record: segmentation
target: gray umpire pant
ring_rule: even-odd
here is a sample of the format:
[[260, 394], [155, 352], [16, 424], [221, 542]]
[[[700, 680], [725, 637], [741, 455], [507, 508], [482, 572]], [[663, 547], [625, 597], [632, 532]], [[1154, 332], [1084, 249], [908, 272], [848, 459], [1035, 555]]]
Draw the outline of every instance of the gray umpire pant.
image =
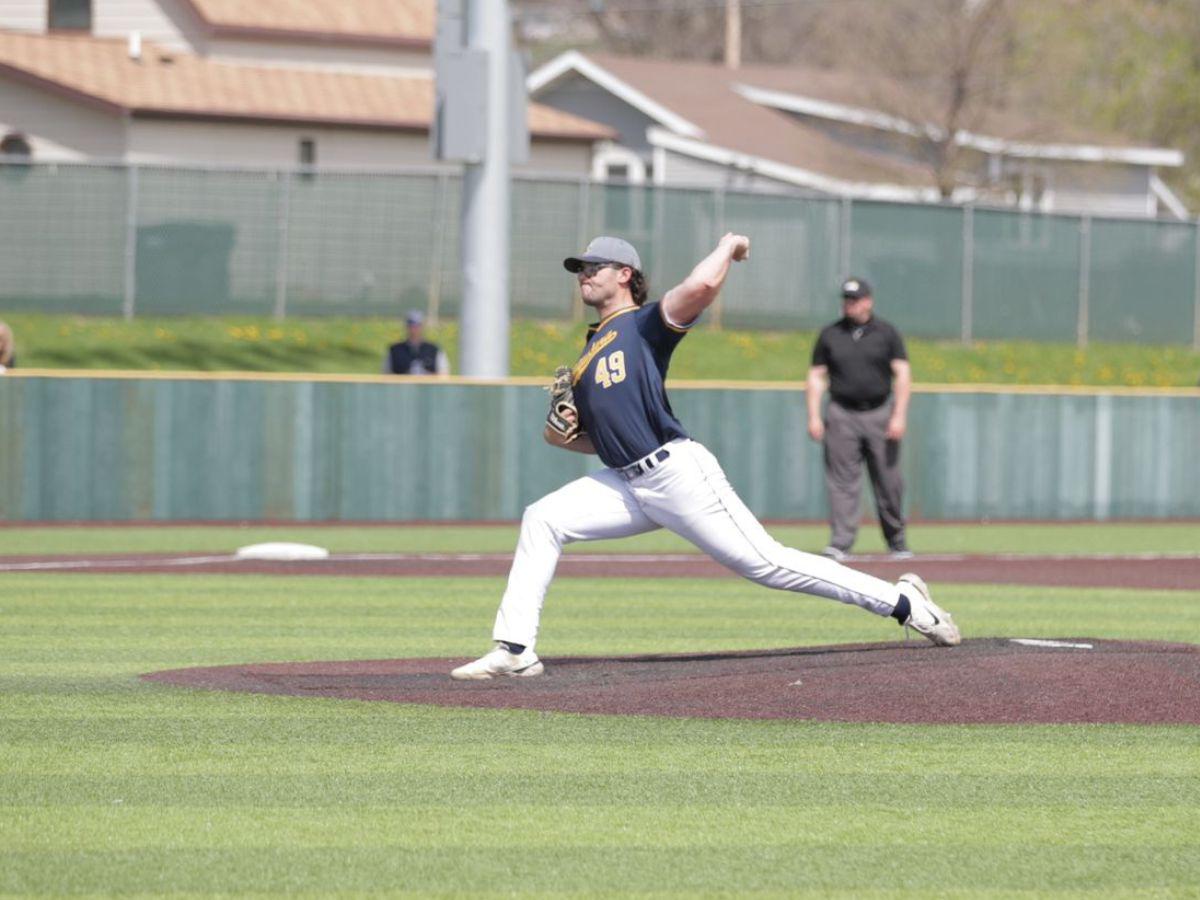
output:
[[862, 465], [865, 461], [871, 481], [881, 528], [889, 548], [900, 549], [906, 547], [905, 524], [902, 508], [903, 483], [900, 467], [900, 442], [886, 439], [886, 429], [895, 401], [890, 400], [876, 409], [862, 412], [847, 409], [831, 401], [827, 407], [825, 419], [824, 459], [831, 518], [831, 545], [846, 552], [854, 545], [860, 518]]

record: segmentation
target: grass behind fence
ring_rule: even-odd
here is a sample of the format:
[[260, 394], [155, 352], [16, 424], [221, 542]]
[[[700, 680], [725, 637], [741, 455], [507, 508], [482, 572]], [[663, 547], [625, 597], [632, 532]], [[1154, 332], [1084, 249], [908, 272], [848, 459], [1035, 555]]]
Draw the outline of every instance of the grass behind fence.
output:
[[[19, 365], [31, 368], [218, 370], [379, 374], [386, 346], [404, 337], [400, 322], [380, 319], [138, 318], [128, 322], [118, 318], [3, 314], [16, 333]], [[1183, 347], [1112, 344], [1093, 344], [1083, 350], [1072, 345], [1028, 342], [934, 342], [909, 338], [908, 345], [917, 380], [927, 383], [1051, 384], [1142, 387], [1188, 387], [1200, 382], [1200, 354]], [[755, 380], [804, 380], [815, 334], [808, 332], [748, 332], [699, 328], [674, 356], [671, 373], [675, 379]], [[546, 376], [559, 364], [576, 359], [583, 341], [583, 323], [513, 321], [510, 352], [511, 375]], [[428, 331], [428, 337], [440, 343], [451, 358], [452, 371], [459, 372], [457, 324], [446, 322]]]

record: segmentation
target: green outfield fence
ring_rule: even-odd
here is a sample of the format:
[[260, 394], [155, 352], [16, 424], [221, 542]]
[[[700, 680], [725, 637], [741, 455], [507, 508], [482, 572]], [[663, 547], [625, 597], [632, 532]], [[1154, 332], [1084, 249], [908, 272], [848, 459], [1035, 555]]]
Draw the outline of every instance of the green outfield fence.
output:
[[[546, 392], [529, 380], [481, 383], [459, 378], [440, 380], [282, 376], [54, 374], [15, 370], [0, 379], [0, 519], [12, 521], [205, 520], [389, 521], [518, 519], [528, 502], [599, 466], [594, 458], [550, 448], [541, 438]], [[909, 514], [922, 520], [1200, 518], [1200, 486], [1194, 458], [1200, 439], [1200, 391], [922, 389], [914, 395], [903, 459]], [[824, 519], [826, 506], [821, 447], [808, 439], [800, 385], [722, 387], [673, 385], [673, 405], [693, 434], [720, 457], [732, 483], [758, 516], [781, 519]]]
[[[810, 329], [827, 322], [837, 309], [836, 286], [847, 272], [873, 280], [880, 309], [911, 335], [947, 339], [1019, 339], [1087, 343], [1091, 340], [1200, 345], [1200, 276], [1197, 223], [1053, 215], [972, 207], [803, 198], [694, 189], [607, 185], [588, 181], [521, 177], [513, 182], [511, 293], [514, 316], [554, 319], [580, 315], [573, 285], [557, 263], [597, 233], [620, 233], [638, 245], [654, 290], [677, 283], [725, 230], [745, 231], [755, 241], [752, 264], [737, 271], [709, 322], [717, 326]], [[461, 299], [458, 230], [460, 181], [447, 172], [310, 172], [132, 165], [28, 164], [0, 168], [0, 309], [116, 315], [392, 315], [417, 306], [436, 318], [457, 316]]]

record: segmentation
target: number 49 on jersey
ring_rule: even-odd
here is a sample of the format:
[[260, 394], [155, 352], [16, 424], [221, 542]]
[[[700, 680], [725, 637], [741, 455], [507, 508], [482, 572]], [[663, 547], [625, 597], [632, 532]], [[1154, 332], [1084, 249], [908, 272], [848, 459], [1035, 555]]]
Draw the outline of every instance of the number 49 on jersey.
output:
[[613, 384], [623, 381], [626, 376], [625, 360], [623, 351], [618, 350], [598, 360], [594, 375], [594, 382], [607, 389]]

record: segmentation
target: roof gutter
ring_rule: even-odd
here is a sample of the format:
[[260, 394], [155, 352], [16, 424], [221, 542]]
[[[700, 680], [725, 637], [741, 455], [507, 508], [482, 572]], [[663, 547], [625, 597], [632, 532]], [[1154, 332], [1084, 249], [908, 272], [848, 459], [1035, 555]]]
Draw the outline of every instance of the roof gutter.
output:
[[[1149, 166], [1177, 167], [1183, 165], [1184, 155], [1179, 151], [1167, 148], [1106, 146], [1083, 144], [1021, 142], [960, 131], [955, 136], [956, 144], [986, 153], [1022, 158], [1088, 162], [1107, 162]], [[790, 93], [760, 88], [745, 84], [736, 84], [733, 89], [750, 101], [783, 111], [893, 132], [922, 139], [941, 140], [945, 132], [932, 125], [921, 126], [904, 119], [879, 112]]]
[[278, 41], [282, 40], [312, 44], [335, 44], [430, 51], [432, 47], [432, 39], [389, 35], [378, 35], [359, 33], [312, 31], [255, 26], [218, 24], [206, 21], [205, 23], [214, 37], [266, 41]]

